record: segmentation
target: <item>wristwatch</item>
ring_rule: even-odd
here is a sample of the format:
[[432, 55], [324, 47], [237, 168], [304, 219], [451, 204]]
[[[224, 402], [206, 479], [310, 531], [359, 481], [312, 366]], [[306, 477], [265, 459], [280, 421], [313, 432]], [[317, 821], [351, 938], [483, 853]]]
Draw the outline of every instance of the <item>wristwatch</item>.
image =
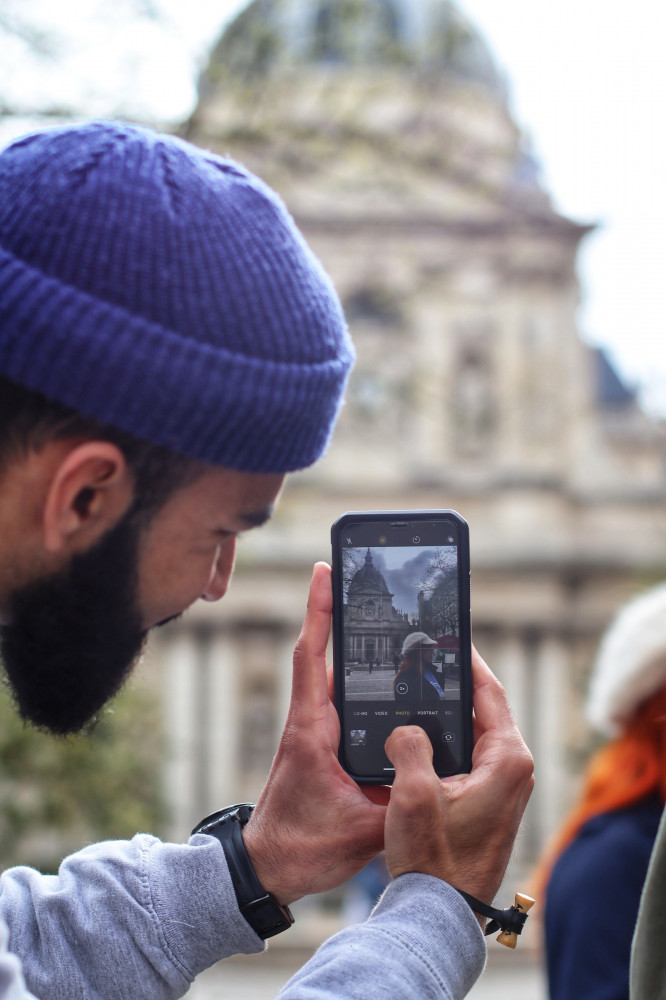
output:
[[289, 928], [294, 923], [294, 918], [288, 906], [281, 906], [272, 894], [268, 893], [261, 884], [246, 850], [241, 831], [250, 818], [255, 807], [253, 803], [242, 803], [227, 807], [212, 814], [201, 820], [193, 830], [192, 834], [207, 834], [216, 837], [223, 847], [240, 910], [244, 918], [260, 938], [267, 939]]

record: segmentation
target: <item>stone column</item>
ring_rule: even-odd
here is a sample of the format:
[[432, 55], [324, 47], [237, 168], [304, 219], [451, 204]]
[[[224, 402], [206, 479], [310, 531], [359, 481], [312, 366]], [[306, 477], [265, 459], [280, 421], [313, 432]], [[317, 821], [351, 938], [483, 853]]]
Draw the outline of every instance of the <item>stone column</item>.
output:
[[[534, 752], [536, 717], [533, 697], [534, 643], [521, 631], [513, 631], [499, 638], [495, 644], [494, 658], [489, 664], [504, 686], [508, 700], [521, 733], [530, 749]], [[525, 814], [522, 829], [517, 839], [507, 879], [510, 884], [516, 879], [524, 879], [538, 851], [538, 828], [535, 817], [538, 807], [533, 794]]]
[[276, 646], [275, 668], [278, 672], [278, 678], [276, 686], [277, 693], [276, 716], [277, 725], [276, 729], [277, 733], [281, 734], [288, 712], [291, 695], [293, 647], [296, 640], [296, 635], [286, 634], [281, 632], [276, 634], [275, 642]]
[[204, 748], [204, 765], [206, 773], [205, 792], [208, 812], [234, 803], [240, 798], [237, 786], [239, 731], [239, 677], [240, 669], [238, 644], [233, 634], [225, 632], [212, 635], [207, 652], [209, 662], [207, 699], [205, 707], [206, 717], [202, 719], [207, 735]]
[[172, 636], [163, 646], [165, 707], [165, 724], [168, 750], [165, 768], [168, 815], [167, 837], [176, 841], [185, 840], [194, 824], [206, 814], [236, 801], [238, 765], [238, 660], [236, 644], [231, 635], [212, 631], [183, 629]]
[[559, 826], [567, 794], [567, 779], [563, 757], [564, 734], [566, 730], [565, 707], [569, 656], [565, 642], [557, 636], [550, 636], [545, 638], [538, 648], [535, 665], [534, 710], [535, 719], [534, 744], [531, 748], [534, 754], [537, 779], [534, 795], [538, 807], [534, 813], [538, 845], [541, 850]]
[[488, 663], [503, 685], [520, 731], [527, 742], [531, 734], [532, 710], [530, 703], [530, 682], [528, 648], [523, 636], [517, 632], [512, 632], [494, 644], [494, 659]]
[[166, 836], [171, 840], [178, 842], [184, 841], [197, 820], [195, 794], [196, 783], [195, 779], [196, 689], [196, 668], [198, 653], [196, 642], [191, 632], [182, 630], [170, 636], [161, 646], [161, 656], [164, 666], [164, 718], [167, 752], [164, 770], [165, 778], [165, 795], [168, 813]]

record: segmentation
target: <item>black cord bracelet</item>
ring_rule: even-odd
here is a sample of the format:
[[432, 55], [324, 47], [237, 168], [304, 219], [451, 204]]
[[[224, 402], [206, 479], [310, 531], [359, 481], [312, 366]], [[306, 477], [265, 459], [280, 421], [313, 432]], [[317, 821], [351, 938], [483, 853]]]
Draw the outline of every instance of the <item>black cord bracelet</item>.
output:
[[479, 900], [475, 897], [459, 889], [456, 889], [474, 912], [490, 919], [485, 929], [485, 936], [489, 935], [497, 931], [501, 932], [497, 940], [510, 947], [515, 947], [517, 936], [521, 934], [528, 916], [527, 910], [533, 905], [534, 900], [527, 896], [517, 893], [514, 905], [503, 910], [493, 907]]

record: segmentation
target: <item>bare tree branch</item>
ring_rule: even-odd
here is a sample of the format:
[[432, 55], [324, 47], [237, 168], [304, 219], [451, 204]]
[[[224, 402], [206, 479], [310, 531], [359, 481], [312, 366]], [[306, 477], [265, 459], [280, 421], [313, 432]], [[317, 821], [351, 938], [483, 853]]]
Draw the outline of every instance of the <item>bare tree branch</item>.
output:
[[[51, 20], [48, 27], [41, 26], [35, 9], [31, 11], [29, 3], [19, 13], [18, 4], [23, 0], [0, 0], [0, 39], [16, 39], [26, 47], [26, 56], [55, 63], [63, 62], [73, 43], [77, 45], [75, 31], [63, 20], [62, 25], [52, 26], [56, 22]], [[112, 6], [105, 0], [96, 0], [91, 6], [90, 19], [98, 25], [116, 27], [140, 19], [163, 27], [168, 24], [168, 18], [161, 6], [161, 0], [116, 0]], [[65, 119], [79, 116], [84, 113], [84, 105], [66, 106], [55, 103], [40, 106], [40, 98], [34, 99], [35, 103], [28, 106], [14, 97], [10, 99], [0, 93], [0, 120], [21, 117], [40, 119]]]
[[17, 38], [24, 42], [33, 52], [44, 58], [52, 58], [57, 54], [58, 43], [53, 34], [37, 27], [18, 17], [9, 9], [5, 3], [0, 3], [0, 32]]

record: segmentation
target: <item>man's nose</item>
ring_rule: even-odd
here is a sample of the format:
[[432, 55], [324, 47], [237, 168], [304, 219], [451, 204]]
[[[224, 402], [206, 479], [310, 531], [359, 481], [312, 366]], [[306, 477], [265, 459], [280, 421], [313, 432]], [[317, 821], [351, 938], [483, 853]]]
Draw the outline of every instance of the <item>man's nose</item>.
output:
[[206, 586], [201, 596], [203, 600], [213, 602], [222, 598], [226, 592], [233, 567], [235, 552], [235, 538], [230, 538], [219, 546], [210, 577]]

